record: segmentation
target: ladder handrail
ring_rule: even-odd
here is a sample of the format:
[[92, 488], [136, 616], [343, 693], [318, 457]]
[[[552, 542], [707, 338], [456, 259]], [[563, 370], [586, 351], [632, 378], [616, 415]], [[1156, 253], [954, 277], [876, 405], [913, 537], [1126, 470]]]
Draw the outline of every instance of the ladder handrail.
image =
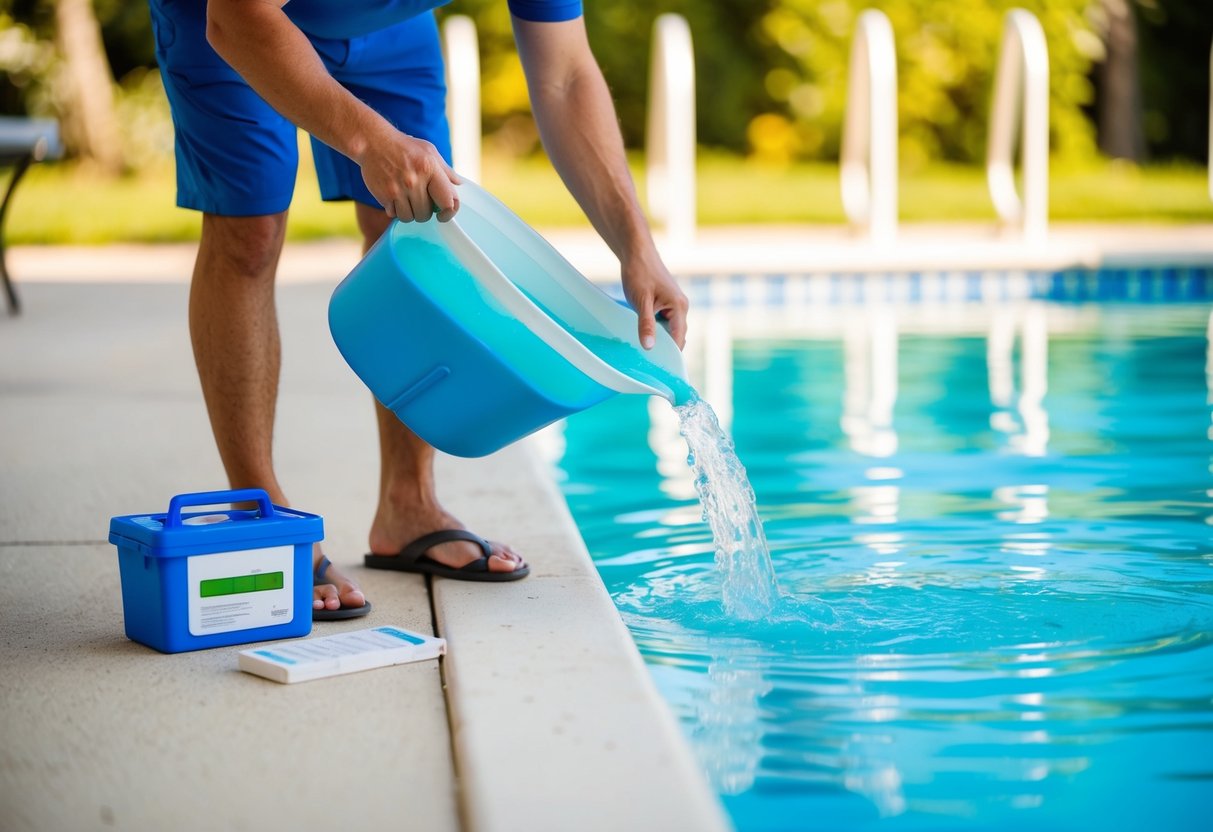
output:
[[696, 198], [696, 121], [694, 56], [690, 28], [685, 18], [676, 14], [662, 14], [654, 21], [650, 73], [649, 101], [646, 135], [646, 188], [650, 212], [655, 219], [664, 223], [670, 242], [686, 243], [694, 240], [697, 223]]
[[878, 10], [868, 9], [860, 15], [851, 48], [846, 107], [840, 165], [840, 182], [843, 205], [848, 219], [857, 226], [866, 228], [871, 239], [885, 242], [896, 236], [898, 217], [898, 134], [896, 53], [892, 28], [887, 17]]
[[[1047, 234], [1048, 218], [1049, 89], [1048, 49], [1043, 30], [1037, 18], [1029, 12], [1019, 8], [1008, 11], [1005, 17], [991, 114], [987, 153], [987, 180], [989, 192], [1000, 220], [1007, 225], [1018, 225], [1027, 239], [1041, 239]], [[1020, 151], [1023, 174], [1023, 196], [1021, 201], [1015, 182], [1013, 154], [1016, 126], [1021, 126]]]
[[475, 22], [465, 15], [454, 15], [445, 20], [442, 31], [445, 50], [446, 76], [448, 90], [447, 109], [452, 149], [453, 166], [458, 173], [479, 183], [481, 172], [481, 118], [479, 49]]
[[1209, 149], [1207, 161], [1208, 168], [1209, 190], [1210, 199], [1213, 199], [1213, 45], [1211, 45], [1210, 52], [1209, 78], [1210, 82], [1209, 115]]

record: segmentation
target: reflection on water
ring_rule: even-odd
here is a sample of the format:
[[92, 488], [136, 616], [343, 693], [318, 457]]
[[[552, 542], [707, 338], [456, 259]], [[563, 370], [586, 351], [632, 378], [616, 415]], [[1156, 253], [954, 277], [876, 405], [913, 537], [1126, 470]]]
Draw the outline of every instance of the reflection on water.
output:
[[[990, 400], [994, 409], [990, 417], [991, 427], [1007, 435], [1010, 447], [1027, 456], [1044, 456], [1049, 436], [1047, 414], [1042, 405], [1047, 389], [1048, 338], [1045, 307], [1041, 304], [1032, 304], [1019, 309], [1012, 307], [1000, 309], [991, 316], [987, 341], [987, 355]], [[1014, 370], [1014, 357], [1017, 340], [1020, 348], [1020, 380], [1017, 388]]]
[[1201, 828], [1213, 787], [1213, 473], [1213, 317], [1201, 307], [1079, 307], [1028, 303], [994, 308], [839, 308], [814, 322], [757, 320], [743, 315], [715, 328], [727, 347], [691, 342], [692, 379], [719, 412], [730, 413], [738, 453], [751, 476], [783, 596], [761, 621], [737, 621], [724, 617], [710, 534], [701, 521], [676, 424], [637, 397], [620, 397], [569, 420], [552, 449], [565, 475], [565, 493], [612, 595], [740, 829]]
[[893, 429], [893, 411], [897, 393], [897, 323], [893, 312], [886, 307], [876, 307], [848, 321], [844, 337], [844, 357], [845, 379], [841, 428], [848, 437], [850, 447], [859, 453], [872, 457], [888, 457], [897, 451], [897, 436]]

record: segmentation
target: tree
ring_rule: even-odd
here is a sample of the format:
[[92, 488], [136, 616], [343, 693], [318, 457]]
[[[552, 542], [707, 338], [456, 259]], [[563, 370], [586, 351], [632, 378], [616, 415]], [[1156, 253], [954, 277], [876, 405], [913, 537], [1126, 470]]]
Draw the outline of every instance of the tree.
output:
[[1136, 0], [1145, 135], [1149, 157], [1154, 160], [1182, 159], [1202, 162], [1208, 157], [1210, 74], [1208, 70], [1210, 46], [1213, 41], [1213, 19], [1208, 0]]
[[61, 55], [60, 71], [61, 119], [65, 143], [74, 154], [91, 161], [107, 174], [118, 174], [122, 168], [122, 150], [114, 106], [113, 78], [103, 45], [100, 27], [90, 0], [55, 0], [55, 39]]
[[1106, 56], [1100, 68], [1100, 91], [1098, 132], [1100, 149], [1109, 157], [1141, 162], [1145, 160], [1146, 153], [1141, 86], [1139, 72], [1138, 25], [1130, 0], [1102, 0], [1101, 9], [1104, 15], [1104, 37]]

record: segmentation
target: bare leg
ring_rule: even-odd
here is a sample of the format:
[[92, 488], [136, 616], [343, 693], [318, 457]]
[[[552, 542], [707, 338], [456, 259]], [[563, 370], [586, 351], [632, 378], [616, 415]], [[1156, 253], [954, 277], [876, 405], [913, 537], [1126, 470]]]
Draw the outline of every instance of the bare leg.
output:
[[[204, 214], [201, 240], [191, 285], [189, 314], [191, 338], [200, 380], [218, 450], [232, 488], [263, 488], [276, 505], [289, 505], [273, 471], [272, 442], [280, 363], [280, 344], [274, 299], [274, 277], [285, 234], [286, 213], [254, 217], [226, 217]], [[362, 592], [335, 568], [328, 570], [333, 583], [316, 589], [315, 607], [361, 606], [364, 602]], [[314, 549], [314, 566], [322, 556], [318, 544]]]
[[[369, 538], [370, 552], [382, 555], [395, 555], [407, 544], [425, 534], [443, 529], [463, 528], [463, 524], [444, 510], [437, 500], [433, 471], [434, 450], [401, 423], [391, 412], [376, 402], [381, 458], [379, 503]], [[447, 566], [460, 567], [483, 556], [480, 549], [472, 543], [454, 542], [436, 546], [426, 554]], [[374, 243], [391, 222], [382, 210], [357, 203], [357, 216], [364, 238], [364, 250]], [[491, 571], [509, 572], [523, 564], [522, 558], [509, 547], [493, 542], [489, 566]]]

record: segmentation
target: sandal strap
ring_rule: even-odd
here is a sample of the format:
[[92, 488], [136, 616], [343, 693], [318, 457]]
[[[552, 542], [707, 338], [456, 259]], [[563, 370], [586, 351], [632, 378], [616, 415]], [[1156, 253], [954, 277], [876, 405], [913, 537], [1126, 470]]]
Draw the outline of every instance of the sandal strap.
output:
[[489, 543], [483, 538], [469, 531], [460, 529], [446, 529], [424, 535], [406, 546], [400, 553], [399, 557], [409, 563], [415, 562], [430, 549], [437, 545], [449, 542], [462, 541], [476, 543], [481, 549], [485, 561], [492, 555], [492, 549]]
[[325, 576], [329, 568], [332, 564], [330, 560], [326, 556], [322, 556], [320, 564], [315, 570], [313, 576], [313, 585], [321, 585], [327, 583]]

